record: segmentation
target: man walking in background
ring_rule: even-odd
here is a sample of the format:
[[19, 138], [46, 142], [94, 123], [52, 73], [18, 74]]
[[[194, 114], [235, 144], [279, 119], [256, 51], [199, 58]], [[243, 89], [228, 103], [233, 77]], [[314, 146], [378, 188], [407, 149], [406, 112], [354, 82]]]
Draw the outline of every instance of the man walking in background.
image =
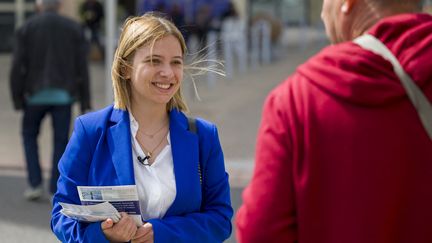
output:
[[432, 109], [430, 103], [432, 96], [432, 16], [420, 13], [420, 0], [323, 0], [322, 16], [328, 36], [333, 44], [298, 68], [296, 72], [270, 93], [265, 104], [256, 147], [256, 165], [252, 181], [243, 194], [244, 203], [238, 211], [236, 221], [238, 242], [357, 243], [373, 242], [380, 243], [432, 242], [431, 226], [432, 210]]
[[86, 30], [90, 32], [90, 41], [91, 45], [90, 48], [91, 54], [90, 52], [90, 57], [96, 60], [102, 60], [104, 55], [104, 49], [101, 43], [100, 36], [100, 30], [102, 25], [102, 21], [104, 16], [104, 10], [103, 6], [99, 1], [95, 0], [85, 0], [80, 7], [80, 13], [83, 21], [83, 25]]
[[29, 188], [24, 192], [24, 197], [28, 200], [35, 200], [40, 198], [44, 193], [37, 140], [41, 123], [46, 114], [50, 114], [52, 119], [53, 135], [53, 146], [52, 169], [49, 190], [51, 194], [56, 193], [56, 185], [59, 174], [57, 167], [58, 161], [63, 153], [68, 141], [72, 105], [75, 100], [80, 100], [82, 113], [90, 108], [89, 74], [88, 76], [86, 43], [81, 26], [68, 18], [59, 15], [60, 0], [36, 0], [38, 13], [32, 17], [17, 31], [10, 77], [10, 86], [15, 109], [23, 111], [22, 128], [22, 135], [28, 175]]

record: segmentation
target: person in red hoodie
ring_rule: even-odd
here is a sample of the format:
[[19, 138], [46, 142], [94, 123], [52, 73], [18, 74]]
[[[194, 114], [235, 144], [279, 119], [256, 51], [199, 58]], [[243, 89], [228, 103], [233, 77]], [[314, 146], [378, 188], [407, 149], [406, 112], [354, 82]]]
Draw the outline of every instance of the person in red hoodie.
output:
[[375, 36], [394, 54], [408, 74], [430, 102], [432, 98], [432, 15], [415, 13], [420, 10], [421, 0], [324, 0], [322, 14], [328, 36], [334, 45], [329, 46], [298, 68], [296, 72], [272, 91], [266, 99], [256, 147], [256, 165], [252, 180], [243, 193], [243, 203], [236, 215], [236, 234], [239, 242], [328, 243], [432, 243], [432, 143], [415, 109], [391, 64], [382, 57], [355, 44], [352, 40], [366, 33]]

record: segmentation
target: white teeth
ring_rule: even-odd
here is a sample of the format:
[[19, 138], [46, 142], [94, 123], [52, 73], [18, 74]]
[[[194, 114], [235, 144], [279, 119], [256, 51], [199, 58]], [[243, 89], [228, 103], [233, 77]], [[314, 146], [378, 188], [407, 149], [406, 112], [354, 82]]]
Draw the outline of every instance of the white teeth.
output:
[[155, 86], [157, 86], [158, 88], [165, 89], [169, 89], [171, 85], [169, 84], [155, 83], [154, 82]]

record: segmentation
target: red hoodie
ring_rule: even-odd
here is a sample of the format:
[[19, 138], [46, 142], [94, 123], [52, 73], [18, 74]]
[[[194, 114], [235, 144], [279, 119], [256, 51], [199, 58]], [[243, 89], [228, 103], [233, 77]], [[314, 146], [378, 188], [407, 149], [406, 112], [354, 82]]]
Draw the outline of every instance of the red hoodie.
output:
[[[266, 101], [258, 137], [255, 170], [252, 181], [243, 194], [244, 203], [238, 211], [236, 221], [238, 242], [317, 243], [432, 243], [432, 143], [421, 123], [417, 113], [389, 62], [351, 42], [328, 47], [299, 68], [297, 72], [271, 92]], [[403, 14], [381, 20], [368, 32], [381, 40], [393, 52], [407, 72], [430, 100], [432, 100], [432, 16], [424, 14]]]

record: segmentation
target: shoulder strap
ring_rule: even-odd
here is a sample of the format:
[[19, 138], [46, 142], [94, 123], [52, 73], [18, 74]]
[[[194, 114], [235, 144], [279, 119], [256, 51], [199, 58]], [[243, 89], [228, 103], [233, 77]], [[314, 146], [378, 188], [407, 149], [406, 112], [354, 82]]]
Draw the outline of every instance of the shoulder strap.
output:
[[192, 117], [187, 116], [188, 121], [189, 131], [190, 131], [195, 134], [197, 134], [196, 121], [196, 119]]
[[[196, 119], [192, 117], [188, 116], [187, 115], [189, 131], [195, 134], [199, 134], [197, 132], [196, 122]], [[202, 167], [200, 158], [199, 160], [198, 166], [198, 170], [200, 181], [201, 186], [202, 184]]]
[[363, 48], [381, 56], [388, 61], [393, 65], [394, 71], [399, 78], [417, 112], [424, 127], [431, 140], [432, 140], [432, 106], [431, 104], [417, 85], [413, 81], [411, 78], [405, 71], [397, 59], [387, 47], [378, 39], [371, 35], [367, 34], [356, 38], [353, 42], [359, 45]]

